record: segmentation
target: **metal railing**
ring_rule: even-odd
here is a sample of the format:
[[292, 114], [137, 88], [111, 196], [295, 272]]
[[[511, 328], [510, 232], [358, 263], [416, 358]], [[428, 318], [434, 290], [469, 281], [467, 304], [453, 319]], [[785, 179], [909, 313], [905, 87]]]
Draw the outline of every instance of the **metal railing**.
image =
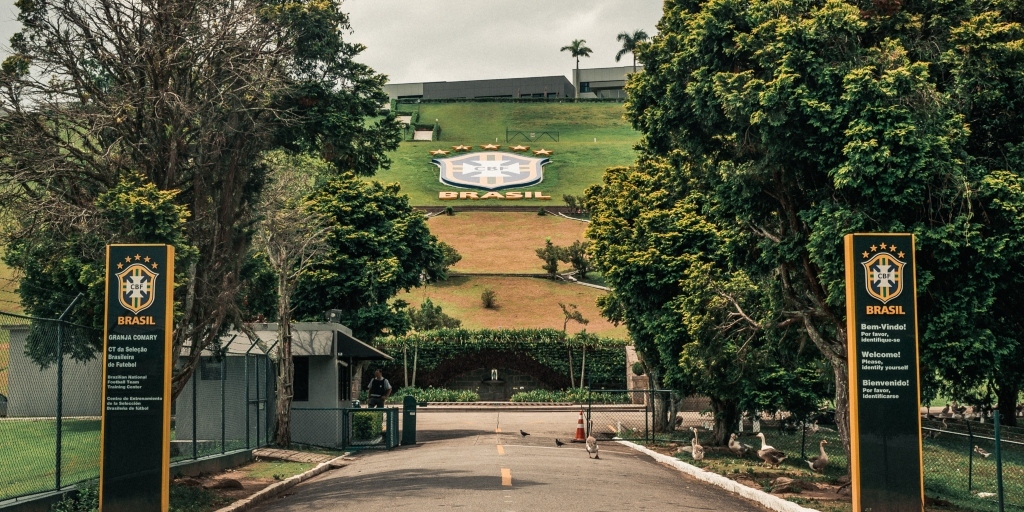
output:
[[399, 445], [399, 430], [398, 409], [393, 407], [379, 408], [293, 408], [291, 410], [291, 443], [300, 446], [309, 446], [330, 449], [361, 449], [376, 448], [391, 449]]

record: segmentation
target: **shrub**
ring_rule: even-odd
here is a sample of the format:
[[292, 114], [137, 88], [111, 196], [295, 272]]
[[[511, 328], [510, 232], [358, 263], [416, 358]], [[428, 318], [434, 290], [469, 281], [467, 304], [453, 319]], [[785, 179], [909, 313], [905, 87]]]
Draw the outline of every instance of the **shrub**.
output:
[[634, 375], [640, 376], [644, 375], [644, 368], [642, 362], [637, 361], [632, 364], [631, 369]]
[[537, 256], [545, 262], [542, 267], [548, 274], [551, 278], [555, 278], [558, 272], [559, 261], [565, 259], [566, 251], [564, 248], [554, 245], [549, 237], [547, 238], [544, 247], [536, 250]]
[[589, 241], [582, 242], [578, 240], [566, 248], [559, 248], [560, 252], [559, 256], [561, 261], [569, 263], [577, 273], [580, 279], [585, 279], [587, 274], [590, 270], [590, 261], [586, 251], [590, 245]]
[[594, 403], [607, 403], [611, 404], [624, 403], [629, 403], [629, 396], [625, 393], [595, 393], [591, 394], [587, 389], [572, 388], [572, 389], [556, 391], [544, 390], [534, 390], [515, 393], [509, 400], [513, 402], [564, 402], [577, 404]]
[[548, 214], [548, 213], [544, 207], [540, 207], [537, 214], [539, 216], [544, 216]]
[[352, 413], [352, 439], [361, 441], [372, 440], [380, 436], [383, 430], [382, 412], [366, 410], [368, 411], [357, 411]]
[[496, 294], [493, 290], [489, 288], [485, 288], [481, 294], [481, 298], [482, 304], [484, 308], [491, 309], [496, 306]]
[[452, 216], [454, 215], [454, 211], [453, 207], [449, 206], [446, 206], [444, 210], [444, 214], [448, 216]]
[[458, 390], [443, 388], [426, 387], [428, 388], [405, 387], [395, 391], [388, 399], [386, 403], [398, 404], [403, 403], [405, 395], [410, 395], [414, 397], [417, 402], [474, 402], [479, 401], [479, 396], [476, 392], [469, 390]]

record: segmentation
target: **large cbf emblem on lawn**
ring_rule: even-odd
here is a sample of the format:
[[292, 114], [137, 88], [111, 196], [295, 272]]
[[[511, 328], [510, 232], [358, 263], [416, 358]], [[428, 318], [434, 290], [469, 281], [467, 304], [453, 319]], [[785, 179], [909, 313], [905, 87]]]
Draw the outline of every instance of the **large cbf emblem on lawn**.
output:
[[[899, 296], [903, 290], [905, 262], [898, 260], [891, 252], [897, 251], [896, 245], [888, 247], [883, 243], [881, 249], [888, 252], [879, 252], [872, 254], [866, 251], [861, 255], [868, 260], [861, 262], [865, 273], [865, 284], [867, 292], [871, 297], [880, 301], [884, 304]], [[879, 247], [873, 244], [870, 251], [875, 252]], [[904, 252], [898, 252], [899, 256], [904, 256]]]
[[492, 190], [528, 186], [541, 182], [543, 178], [543, 165], [550, 163], [548, 158], [537, 158], [502, 152], [478, 152], [449, 158], [435, 159], [431, 161], [440, 168], [440, 181], [448, 186]]
[[144, 263], [132, 263], [124, 270], [116, 274], [119, 284], [119, 302], [124, 308], [136, 314], [150, 307], [154, 301], [154, 291], [158, 274], [150, 270]]

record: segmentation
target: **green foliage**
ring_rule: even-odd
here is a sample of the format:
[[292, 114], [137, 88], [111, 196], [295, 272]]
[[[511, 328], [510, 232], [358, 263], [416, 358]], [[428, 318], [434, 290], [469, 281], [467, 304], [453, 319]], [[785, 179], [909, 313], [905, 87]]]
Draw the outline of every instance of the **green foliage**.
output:
[[635, 361], [631, 366], [631, 370], [634, 375], [640, 376], [644, 375], [645, 371], [643, 363], [639, 361]]
[[577, 215], [588, 213], [587, 212], [585, 201], [585, 197], [583, 196], [564, 194], [563, 199], [570, 214]]
[[409, 395], [414, 397], [417, 402], [474, 402], [479, 401], [479, 396], [476, 392], [469, 390], [458, 390], [443, 388], [436, 388], [432, 387], [420, 388], [410, 386], [401, 388], [396, 391], [388, 398], [387, 403], [398, 404], [402, 403], [405, 396]]
[[496, 292], [489, 288], [485, 288], [481, 294], [481, 301], [484, 308], [488, 309], [492, 309], [497, 306], [496, 299]]
[[538, 210], [537, 215], [540, 216], [544, 216], [548, 214], [547, 210], [543, 207], [540, 207]]
[[404, 301], [388, 302], [401, 290], [408, 290], [422, 284], [424, 275], [430, 281], [446, 274], [445, 254], [438, 240], [430, 233], [422, 214], [412, 209], [397, 185], [363, 181], [347, 175], [333, 179], [317, 190], [310, 199], [312, 211], [329, 220], [326, 242], [329, 247], [309, 268], [300, 279], [294, 298], [298, 318], [319, 318], [326, 309], [342, 309], [341, 323], [350, 327], [358, 338], [369, 341], [384, 332], [404, 333], [409, 327]]
[[559, 261], [563, 260], [566, 254], [564, 248], [554, 245], [549, 237], [547, 238], [544, 247], [536, 250], [537, 257], [544, 261], [542, 267], [552, 279], [558, 274]]
[[571, 388], [566, 390], [551, 391], [542, 389], [514, 393], [510, 399], [511, 402], [548, 402], [582, 404], [592, 403], [607, 404], [615, 404], [630, 403], [630, 396], [626, 393], [596, 393], [592, 395], [586, 388]]
[[454, 209], [450, 206], [446, 206], [444, 210], [445, 215], [449, 216], [453, 216], [454, 214]]
[[559, 249], [561, 253], [561, 261], [569, 263], [576, 272], [580, 279], [585, 279], [587, 274], [591, 268], [590, 258], [588, 252], [591, 243], [588, 241], [582, 241], [576, 240], [568, 247]]
[[436, 274], [434, 277], [435, 280], [446, 280], [449, 276], [449, 270], [462, 259], [462, 256], [455, 248], [443, 241], [437, 241], [442, 254], [442, 260], [440, 266], [436, 267]]
[[[419, 347], [418, 369], [421, 374], [427, 374], [446, 361], [457, 361], [473, 355], [485, 353], [498, 353], [529, 358], [563, 376], [568, 384], [569, 369], [567, 351], [572, 350], [577, 373], [583, 345], [587, 346], [587, 377], [593, 388], [623, 389], [625, 385], [625, 351], [626, 341], [589, 335], [567, 337], [563, 332], [551, 329], [493, 329], [473, 330], [455, 329], [413, 333], [398, 337], [383, 337], [376, 340], [378, 348], [395, 357], [397, 361], [385, 367], [388, 374], [399, 375], [402, 371], [400, 359], [403, 348]], [[446, 375], [449, 379], [457, 375]]]
[[371, 440], [381, 435], [383, 431], [382, 413], [378, 412], [362, 411], [352, 411], [352, 437], [356, 440]]
[[461, 326], [461, 320], [451, 317], [443, 312], [441, 306], [435, 304], [428, 298], [424, 300], [419, 309], [412, 307], [409, 308], [410, 323], [413, 330], [418, 331], [426, 331], [440, 329], [453, 329]]
[[559, 302], [558, 304], [564, 315], [563, 332], [566, 332], [568, 323], [572, 321], [584, 326], [589, 324], [589, 320], [585, 318], [579, 310], [577, 304], [566, 304]]
[[602, 185], [587, 191], [593, 221], [589, 230], [598, 267], [616, 292], [601, 300], [606, 317], [625, 322], [644, 360], [673, 388], [706, 391], [719, 417], [752, 400], [763, 407], [807, 408], [819, 392], [797, 385], [831, 376], [837, 393], [837, 418], [844, 443], [848, 442], [845, 293], [843, 235], [855, 232], [910, 232], [916, 234], [924, 376], [931, 386], [963, 395], [972, 389], [1019, 391], [1020, 327], [1005, 319], [1020, 317], [1000, 307], [1019, 308], [1019, 273], [1012, 262], [1019, 261], [1022, 162], [1024, 105], [1016, 100], [1024, 83], [1024, 33], [1020, 8], [997, 8], [987, 3], [873, 3], [721, 0], [717, 2], [668, 1], [655, 38], [637, 50], [645, 69], [628, 83], [627, 118], [644, 136], [636, 166], [609, 170]]
[[236, 300], [243, 319], [247, 321], [265, 321], [272, 322], [276, 321], [278, 297], [277, 284], [277, 275], [265, 254], [257, 251], [250, 251], [240, 270], [240, 277], [242, 286]]
[[[175, 246], [175, 284], [179, 288], [188, 282], [184, 269], [197, 257], [197, 250], [185, 241], [184, 227], [188, 214], [186, 208], [176, 204], [177, 191], [162, 191], [136, 174], [129, 174], [115, 186], [98, 196], [96, 203], [100, 220], [87, 232], [72, 226], [42, 225], [34, 236], [20, 237], [9, 245], [3, 256], [7, 264], [22, 271], [24, 275], [19, 290], [27, 314], [44, 318], [58, 318], [79, 292], [84, 296], [70, 313], [69, 320], [99, 330], [103, 327], [105, 245], [109, 243], [167, 243]], [[81, 336], [68, 337], [63, 348], [64, 353], [76, 360], [83, 361], [93, 358], [103, 343], [99, 336], [87, 336], [83, 330]], [[36, 332], [29, 335], [26, 352], [38, 365], [47, 366], [56, 360], [56, 345], [47, 334]]]
[[51, 512], [93, 512], [99, 509], [99, 499], [98, 484], [88, 484], [79, 488], [76, 496], [66, 495], [51, 507]]

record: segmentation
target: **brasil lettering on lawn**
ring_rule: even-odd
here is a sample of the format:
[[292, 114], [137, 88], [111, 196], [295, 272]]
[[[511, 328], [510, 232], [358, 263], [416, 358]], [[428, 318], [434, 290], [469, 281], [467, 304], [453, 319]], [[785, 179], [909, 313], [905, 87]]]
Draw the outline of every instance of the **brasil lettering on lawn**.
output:
[[551, 200], [551, 195], [545, 195], [542, 191], [508, 192], [495, 192], [451, 191], [441, 191], [438, 196], [440, 200], [487, 200], [491, 199], [512, 200], [530, 199], [541, 200]]

